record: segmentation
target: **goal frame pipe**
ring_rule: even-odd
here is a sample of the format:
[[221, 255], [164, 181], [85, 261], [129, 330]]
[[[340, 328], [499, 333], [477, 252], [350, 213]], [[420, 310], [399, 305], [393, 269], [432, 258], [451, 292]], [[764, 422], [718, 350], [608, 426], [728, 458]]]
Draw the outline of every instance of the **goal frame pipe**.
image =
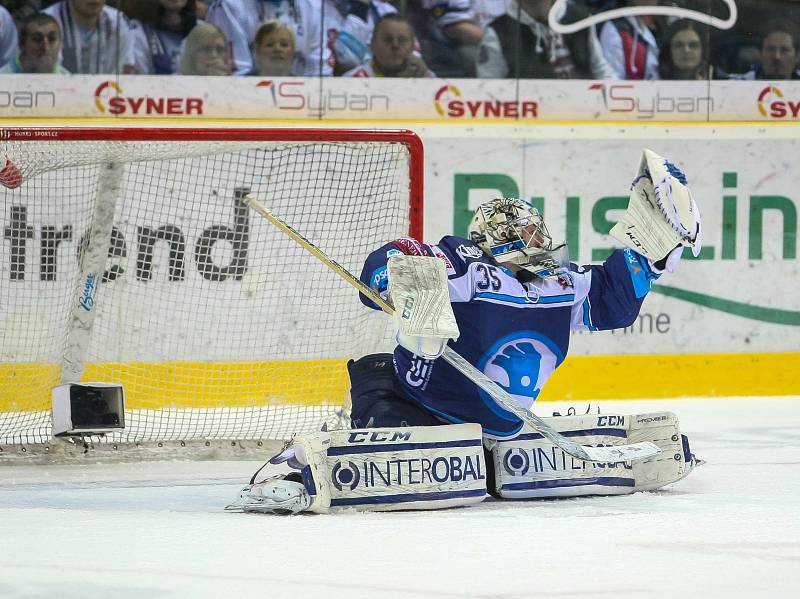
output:
[[204, 141], [208, 142], [237, 141], [333, 142], [393, 142], [405, 144], [409, 150], [409, 236], [423, 243], [424, 239], [424, 148], [421, 138], [412, 130], [398, 129], [304, 128], [287, 128], [159, 127], [15, 127], [11, 128], [0, 128], [0, 143], [10, 141], [25, 142], [48, 141], [174, 141], [181, 142]]

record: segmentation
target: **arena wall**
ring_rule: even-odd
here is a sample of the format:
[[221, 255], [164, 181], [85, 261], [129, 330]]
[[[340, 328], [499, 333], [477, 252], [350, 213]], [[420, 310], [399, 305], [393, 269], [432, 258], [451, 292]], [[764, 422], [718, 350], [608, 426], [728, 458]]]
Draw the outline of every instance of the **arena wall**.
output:
[[553, 237], [567, 239], [572, 260], [584, 263], [602, 261], [613, 244], [607, 233], [624, 207], [630, 182], [645, 146], [673, 159], [685, 169], [704, 217], [704, 248], [699, 258], [683, 260], [676, 274], [665, 275], [653, 289], [637, 322], [626, 330], [573, 336], [571, 356], [545, 388], [541, 399], [580, 399], [736, 395], [800, 394], [800, 310], [797, 247], [798, 179], [793, 163], [800, 143], [794, 123], [800, 106], [800, 85], [782, 81], [780, 87], [757, 82], [621, 83], [464, 81], [397, 81], [289, 80], [120, 78], [112, 82], [101, 77], [27, 78], [11, 81], [0, 77], [0, 114], [5, 125], [98, 124], [177, 126], [235, 122], [258, 126], [336, 126], [413, 129], [423, 137], [426, 155], [425, 236], [430, 242], [448, 234], [464, 234], [470, 214], [481, 201], [500, 195], [527, 197], [544, 210]]

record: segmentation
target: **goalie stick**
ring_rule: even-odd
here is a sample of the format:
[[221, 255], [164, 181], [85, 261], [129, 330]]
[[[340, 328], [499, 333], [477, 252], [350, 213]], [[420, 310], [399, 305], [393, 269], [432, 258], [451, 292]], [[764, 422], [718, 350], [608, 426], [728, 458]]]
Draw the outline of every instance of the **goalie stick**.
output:
[[[661, 452], [660, 448], [652, 442], [641, 442], [632, 444], [596, 447], [581, 445], [566, 438], [529, 410], [522, 406], [496, 383], [480, 371], [449, 346], [446, 347], [442, 358], [484, 391], [505, 409], [515, 415], [566, 453], [582, 461], [600, 463], [611, 463], [644, 459], [657, 455]], [[395, 311], [393, 306], [305, 237], [273, 213], [252, 194], [246, 194], [244, 202], [339, 275], [388, 314], [392, 315]]]

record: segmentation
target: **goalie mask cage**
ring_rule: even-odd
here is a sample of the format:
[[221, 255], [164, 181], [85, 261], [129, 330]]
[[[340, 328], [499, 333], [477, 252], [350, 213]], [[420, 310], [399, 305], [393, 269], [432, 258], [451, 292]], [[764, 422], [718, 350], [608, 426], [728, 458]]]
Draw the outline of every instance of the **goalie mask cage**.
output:
[[2, 130], [0, 176], [3, 197], [0, 302], [0, 451], [51, 441], [51, 392], [60, 382], [119, 382], [125, 390], [125, 430], [106, 435], [105, 442], [138, 444], [206, 440], [280, 439], [337, 423], [349, 399], [346, 359], [392, 348], [390, 320], [362, 305], [351, 287], [243, 202], [249, 192], [347, 269], [359, 273], [368, 252], [399, 236], [422, 237], [422, 143], [412, 132], [327, 129], [39, 128]]

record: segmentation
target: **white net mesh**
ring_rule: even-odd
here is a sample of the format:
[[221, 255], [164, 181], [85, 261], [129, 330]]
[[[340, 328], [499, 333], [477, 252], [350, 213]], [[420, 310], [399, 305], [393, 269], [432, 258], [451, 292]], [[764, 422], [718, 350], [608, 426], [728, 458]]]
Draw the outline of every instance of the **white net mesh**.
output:
[[391, 348], [387, 318], [362, 306], [354, 290], [297, 244], [243, 204], [242, 195], [249, 190], [279, 216], [356, 275], [370, 250], [409, 231], [409, 148], [401, 142], [75, 142], [6, 142], [3, 153], [23, 174], [25, 181], [18, 189], [3, 191], [3, 242], [0, 254], [0, 443], [34, 443], [49, 439], [51, 388], [60, 382], [76, 284], [81, 279], [79, 256], [94, 214], [99, 165], [110, 158], [126, 164], [116, 206], [103, 283], [99, 285], [82, 381], [122, 382], [126, 396], [126, 429], [109, 440], [125, 442], [207, 438], [228, 439], [283, 438], [297, 432], [318, 429], [349, 397], [345, 359]]

